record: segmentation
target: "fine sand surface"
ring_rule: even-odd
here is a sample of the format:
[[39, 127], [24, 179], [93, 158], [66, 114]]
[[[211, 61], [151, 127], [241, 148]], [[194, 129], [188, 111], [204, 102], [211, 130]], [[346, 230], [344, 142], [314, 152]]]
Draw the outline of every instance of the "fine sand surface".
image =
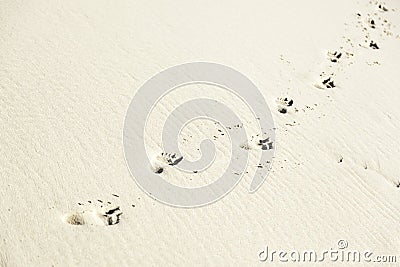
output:
[[[349, 249], [372, 252], [376, 255], [398, 255], [397, 263], [387, 264], [369, 263], [368, 266], [400, 266], [400, 141], [400, 1], [380, 2], [363, 0], [316, 1], [207, 1], [0, 1], [0, 222], [0, 266], [192, 266], [246, 266], [274, 264], [260, 261], [257, 254], [266, 247], [276, 250], [325, 250], [338, 248], [338, 240], [346, 240]], [[248, 171], [235, 189], [220, 201], [201, 208], [187, 209], [171, 207], [154, 200], [141, 190], [132, 178], [125, 162], [122, 138], [125, 114], [132, 98], [145, 81], [168, 67], [193, 61], [208, 61], [230, 66], [250, 78], [262, 92], [272, 112], [276, 128], [275, 156], [269, 177], [255, 194], [248, 194], [248, 188], [257, 165], [258, 150], [252, 148]], [[156, 156], [161, 143], [162, 122], [178, 103], [195, 97], [189, 86], [185, 90], [177, 91], [163, 99], [151, 114], [145, 140], [150, 154]], [[162, 176], [172, 183], [187, 186], [202, 186], [215, 180], [229, 161], [229, 139], [220, 137], [215, 143], [217, 150], [216, 164], [205, 174], [181, 175], [170, 165]], [[214, 136], [213, 125], [199, 122], [183, 131], [180, 144], [185, 158], [197, 158], [199, 139]], [[246, 120], [253, 119], [239, 99], [212, 86], [203, 86], [204, 94], [233, 106], [237, 115]], [[318, 266], [346, 265], [327, 261]]]

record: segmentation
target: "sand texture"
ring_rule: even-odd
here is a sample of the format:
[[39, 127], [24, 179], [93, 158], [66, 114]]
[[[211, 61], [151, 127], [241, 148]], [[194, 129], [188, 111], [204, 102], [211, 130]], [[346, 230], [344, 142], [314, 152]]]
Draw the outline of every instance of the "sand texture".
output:
[[[264, 1], [193, 1], [10, 1], [0, 1], [0, 249], [0, 266], [257, 266], [277, 263], [259, 262], [258, 253], [267, 246], [272, 249], [298, 250], [311, 249], [318, 251], [337, 247], [338, 240], [346, 240], [350, 249], [371, 250], [376, 255], [398, 255], [397, 262], [384, 265], [372, 262], [367, 266], [400, 266], [400, 142], [400, 2], [350, 1]], [[132, 177], [125, 161], [122, 132], [127, 109], [137, 90], [151, 77], [168, 67], [195, 61], [213, 62], [232, 67], [247, 76], [259, 89], [271, 110], [276, 129], [275, 155], [269, 176], [255, 194], [248, 193], [253, 173], [257, 170], [259, 150], [250, 139], [242, 147], [251, 151], [247, 172], [235, 189], [219, 201], [200, 208], [177, 208], [162, 204], [143, 192]], [[197, 158], [200, 141], [207, 136], [215, 139], [216, 157], [214, 164], [204, 173], [181, 174], [173, 164], [164, 165], [163, 178], [175, 184], [194, 187], [213, 182], [229, 163], [230, 141], [211, 123], [204, 121], [188, 126], [178, 138], [184, 158]], [[144, 140], [152, 160], [159, 160], [163, 121], [179, 103], [199, 96], [190, 85], [168, 95], [157, 104], [149, 118]], [[251, 128], [252, 117], [240, 99], [211, 85], [202, 85], [201, 94], [226, 103]], [[318, 266], [348, 266], [353, 264], [326, 261]], [[291, 263], [295, 265], [312, 266], [317, 263]]]

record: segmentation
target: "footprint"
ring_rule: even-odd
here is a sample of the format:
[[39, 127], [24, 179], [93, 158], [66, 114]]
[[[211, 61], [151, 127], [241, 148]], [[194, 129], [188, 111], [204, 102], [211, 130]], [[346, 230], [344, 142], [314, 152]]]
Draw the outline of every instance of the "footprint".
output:
[[117, 207], [105, 209], [103, 208], [102, 212], [98, 214], [98, 215], [102, 217], [103, 221], [104, 222], [107, 227], [107, 225], [111, 225], [118, 224], [120, 221], [120, 216], [123, 214], [118, 205]]
[[267, 150], [274, 149], [273, 146], [273, 142], [269, 140], [271, 139], [269, 137], [263, 140], [259, 140], [253, 139], [254, 137], [253, 135], [250, 141], [246, 142], [241, 144], [240, 147], [241, 148], [245, 150], [251, 150], [260, 148], [263, 150]]
[[63, 217], [65, 222], [71, 225], [91, 225], [106, 226], [118, 224], [120, 221], [120, 216], [123, 214], [119, 206], [114, 207], [104, 207], [96, 209], [87, 210], [79, 212], [75, 212], [67, 214]]
[[333, 52], [332, 54], [332, 52], [328, 52], [328, 57], [331, 62], [336, 63], [337, 63], [342, 56], [342, 53], [337, 51]]
[[85, 223], [84, 217], [82, 212], [75, 212], [77, 213], [72, 213], [68, 214], [65, 216], [65, 220], [68, 224], [75, 225], [84, 225]]
[[324, 77], [323, 78], [321, 74], [322, 81], [314, 86], [320, 89], [328, 89], [335, 88], [336, 86], [335, 84], [332, 76]]
[[274, 142], [270, 141], [269, 137], [263, 140], [259, 140], [258, 145], [259, 146], [260, 146], [262, 150], [268, 150], [273, 149], [273, 143]]
[[176, 165], [183, 159], [182, 155], [181, 157], [177, 157], [175, 153], [174, 154], [162, 153], [163, 158], [165, 162], [169, 165], [174, 166], [172, 165]]
[[371, 40], [369, 46], [370, 47], [373, 49], [379, 49], [379, 48], [376, 42], [375, 42]]
[[387, 8], [382, 4], [378, 4], [378, 9], [383, 12], [386, 12], [390, 9]]
[[281, 114], [286, 114], [287, 112], [287, 108], [283, 107], [278, 107], [278, 112], [283, 113]]
[[163, 173], [165, 167], [169, 166], [173, 166], [176, 165], [183, 160], [183, 156], [179, 157], [175, 154], [162, 152], [161, 154], [156, 156], [152, 161], [152, 170], [156, 173], [160, 174]]
[[330, 77], [322, 81], [322, 84], [325, 85], [326, 88], [332, 88], [336, 87], [332, 78]]
[[369, 26], [373, 29], [377, 28], [376, 27], [375, 21], [374, 20], [370, 18], [371, 19], [367, 19], [369, 20], [367, 21]]
[[277, 99], [278, 108], [278, 112], [283, 113], [281, 114], [286, 114], [288, 111], [288, 107], [291, 107], [293, 105], [294, 101], [292, 99], [284, 98], [281, 97]]
[[283, 98], [281, 97], [277, 99], [278, 104], [279, 104], [290, 107], [291, 106], [293, 105], [294, 101], [291, 99], [285, 98], [287, 97]]

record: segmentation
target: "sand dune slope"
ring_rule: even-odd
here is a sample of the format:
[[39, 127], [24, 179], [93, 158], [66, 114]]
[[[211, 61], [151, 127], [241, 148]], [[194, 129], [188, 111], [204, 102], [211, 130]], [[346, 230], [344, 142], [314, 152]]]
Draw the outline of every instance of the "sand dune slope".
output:
[[[373, 251], [373, 255], [397, 255], [397, 267], [400, 261], [400, 174], [398, 160], [400, 156], [399, 132], [400, 128], [400, 2], [336, 1], [183, 1], [167, 2], [151, 1], [1, 1], [0, 6], [0, 201], [0, 266], [115, 266], [154, 265], [251, 266], [260, 264], [259, 251], [266, 248], [278, 250], [325, 250], [338, 247], [338, 240], [346, 241], [349, 249]], [[241, 72], [254, 82], [264, 96], [272, 112], [276, 127], [275, 156], [270, 176], [255, 194], [248, 194], [251, 177], [257, 167], [257, 149], [252, 150], [247, 173], [235, 189], [220, 201], [202, 208], [188, 209], [174, 208], [156, 201], [141, 190], [132, 178], [125, 162], [122, 138], [125, 115], [130, 102], [141, 85], [152, 76], [171, 66], [193, 61], [209, 61], [229, 66]], [[213, 181], [228, 163], [229, 140], [222, 137], [216, 142], [218, 161], [208, 174], [177, 174], [175, 166], [168, 166], [162, 176], [172, 182], [185, 186], [198, 186]], [[146, 139], [150, 151], [156, 156], [160, 143], [160, 125], [176, 104], [195, 96], [189, 89], [168, 97], [154, 110]], [[198, 140], [215, 132], [213, 125], [202, 122], [181, 133], [194, 138], [187, 144], [182, 138], [180, 145], [189, 158], [198, 156]], [[237, 98], [209, 86], [203, 86], [202, 92], [236, 107], [236, 113], [246, 120], [248, 113]], [[344, 264], [325, 261], [324, 266]]]

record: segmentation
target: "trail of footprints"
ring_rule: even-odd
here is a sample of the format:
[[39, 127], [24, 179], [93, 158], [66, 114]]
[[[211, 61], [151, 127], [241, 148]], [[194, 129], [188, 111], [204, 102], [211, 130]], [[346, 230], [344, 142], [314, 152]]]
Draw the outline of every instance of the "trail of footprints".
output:
[[[335, 81], [336, 71], [341, 70], [343, 71], [344, 62], [347, 62], [347, 67], [353, 64], [352, 59], [356, 54], [357, 48], [373, 50], [377, 50], [382, 49], [382, 45], [387, 37], [394, 37], [394, 34], [391, 29], [395, 26], [383, 15], [388, 12], [395, 12], [395, 9], [389, 9], [385, 3], [376, 1], [369, 1], [370, 11], [362, 15], [360, 12], [356, 13], [356, 28], [360, 28], [363, 39], [355, 41], [355, 37], [351, 38], [343, 36], [345, 44], [337, 50], [331, 51], [327, 51], [326, 56], [329, 64], [328, 69], [337, 69], [334, 71], [322, 71], [317, 81], [314, 85], [315, 88], [326, 90], [334, 89], [338, 86]], [[290, 108], [293, 105], [294, 101], [286, 97], [284, 98], [280, 97], [276, 100], [277, 104], [277, 111], [282, 114], [290, 113]], [[371, 62], [366, 62], [367, 65], [372, 66], [381, 65], [379, 61], [375, 61]], [[343, 158], [341, 155], [336, 162], [340, 164], [343, 162]], [[295, 122], [293, 123], [286, 123], [286, 125], [291, 126], [300, 125]], [[400, 188], [400, 180], [394, 184], [398, 188]], [[397, 34], [395, 38], [400, 39], [400, 34]], [[364, 170], [369, 169], [365, 163]], [[306, 105], [306, 109], [314, 109]], [[295, 112], [299, 111], [295, 108], [293, 108]], [[283, 60], [283, 56], [281, 54], [281, 60]]]
[[[381, 29], [380, 37], [381, 41], [384, 36], [393, 36], [391, 30], [392, 24], [376, 12], [385, 13], [390, 11], [388, 7], [383, 3], [375, 1], [368, 2], [377, 9], [372, 15], [368, 13], [364, 16], [360, 13], [356, 13], [357, 21], [356, 27], [361, 29], [365, 37], [364, 41], [358, 44], [358, 46], [366, 49], [377, 50], [382, 48], [376, 41], [372, 39], [371, 35], [376, 35], [377, 30]], [[101, 204], [98, 208], [93, 205], [90, 208], [79, 211], [66, 214], [63, 218], [65, 222], [71, 225], [90, 225], [109, 226], [118, 224], [123, 213], [119, 206], [112, 205], [110, 201], [105, 202], [101, 200], [96, 201]], [[327, 51], [327, 61], [335, 65], [341, 64], [344, 59], [348, 60], [354, 57], [356, 48], [353, 39], [343, 36], [348, 49], [344, 49], [343, 45], [340, 49], [333, 51]], [[151, 160], [153, 173], [162, 174], [167, 166], [173, 166], [178, 164], [184, 158], [173, 153], [162, 152], [161, 154], [157, 155]], [[259, 139], [259, 134], [253, 136], [246, 142], [240, 145], [241, 148], [246, 150], [257, 149], [265, 150], [274, 149], [273, 142], [268, 139]], [[334, 78], [335, 72], [328, 73], [324, 70], [319, 76], [319, 80], [314, 85], [314, 87], [324, 90], [337, 88]], [[299, 112], [297, 108], [293, 107], [294, 100], [287, 97], [279, 97], [276, 101], [278, 113], [285, 114], [293, 112]], [[232, 125], [225, 128], [228, 130], [233, 130], [243, 128], [243, 124]], [[226, 134], [219, 128], [218, 133], [214, 136], [214, 140], [217, 140], [219, 135], [222, 136]], [[271, 163], [266, 161], [266, 165], [260, 164], [255, 167], [259, 168], [265, 167]], [[295, 122], [285, 124], [289, 126], [294, 126], [301, 125]], [[315, 109], [309, 106], [306, 106], [303, 111]], [[380, 65], [380, 62], [367, 63], [370, 65]], [[337, 162], [342, 163], [344, 158], [340, 156]], [[400, 189], [400, 180], [394, 185]], [[198, 173], [197, 169], [192, 171], [194, 174]], [[79, 206], [84, 206], [84, 203], [78, 203]], [[91, 201], [88, 201], [89, 204], [95, 204]], [[348, 66], [353, 64], [350, 60]], [[120, 196], [113, 194], [114, 198]], [[395, 37], [400, 39], [400, 34]], [[233, 174], [240, 175], [238, 172]], [[363, 169], [367, 169], [366, 165]], [[300, 165], [300, 163], [295, 164]]]
[[[154, 173], [159, 174], [164, 174], [165, 168], [177, 165], [183, 160], [183, 156], [178, 156], [176, 153], [162, 152], [157, 155], [151, 160], [151, 168]], [[252, 150], [256, 149], [265, 150], [269, 150], [274, 149], [273, 140], [272, 142], [268, 136], [268, 138], [260, 139], [260, 134], [257, 134], [250, 137], [250, 139], [241, 144], [240, 147], [245, 150]], [[234, 125], [229, 125], [225, 127], [225, 129], [221, 126], [219, 122], [215, 122], [216, 128], [216, 132], [213, 136], [213, 140], [218, 140], [220, 137], [225, 138], [226, 131], [233, 131], [241, 129], [244, 127], [243, 123], [239, 123]], [[281, 103], [288, 108], [293, 105], [293, 100], [285, 98], [284, 99], [280, 99]], [[194, 136], [189, 136], [182, 139], [183, 142], [189, 142], [189, 139]], [[194, 174], [199, 174], [203, 171], [195, 170], [190, 171]], [[254, 167], [260, 168], [267, 167], [267, 165], [258, 165]], [[239, 175], [241, 174], [235, 173], [233, 175]], [[268, 134], [265, 131], [264, 136]], [[270, 164], [270, 162], [266, 162], [266, 164]], [[193, 178], [188, 178], [191, 180]], [[199, 148], [196, 149], [199, 150]]]
[[[377, 42], [383, 42], [385, 36], [392, 36], [393, 34], [391, 31], [392, 24], [382, 14], [389, 11], [385, 4], [374, 1], [370, 1], [369, 4], [374, 8], [373, 12], [369, 13], [368, 12], [364, 15], [360, 13], [356, 13], [356, 28], [361, 28], [361, 33], [364, 37], [364, 41], [360, 40], [357, 46], [365, 49], [376, 50], [381, 49], [381, 45]], [[352, 38], [344, 37], [346, 39], [345, 46], [351, 46], [345, 49], [342, 45], [338, 51], [327, 51], [327, 57], [330, 63], [335, 64], [340, 64], [345, 59], [350, 59], [355, 56], [354, 50], [356, 50], [356, 47]], [[316, 88], [323, 89], [332, 89], [337, 87], [334, 78], [336, 74], [335, 72], [327, 74], [325, 71], [320, 74], [320, 80], [315, 85]], [[379, 65], [379, 61], [372, 64], [368, 65]], [[348, 65], [352, 65], [351, 61]]]
[[[391, 29], [393, 26], [388, 19], [384, 18], [383, 14], [390, 11], [386, 4], [378, 1], [370, 1], [369, 3], [373, 8], [372, 12], [365, 15], [358, 12], [356, 15], [357, 19], [356, 24], [356, 28], [360, 28], [364, 37], [364, 41], [358, 42], [358, 46], [367, 49], [376, 50], [381, 49], [381, 45], [376, 40], [377, 38], [381, 42], [383, 42], [385, 36], [393, 36]], [[357, 46], [354, 45], [354, 41], [350, 38], [343, 36], [345, 40], [345, 45], [334, 51], [327, 51], [327, 59], [332, 65], [327, 66], [331, 69], [335, 66], [333, 65], [339, 66], [342, 62], [345, 59], [349, 60], [355, 56], [355, 51]], [[333, 89], [337, 87], [337, 85], [335, 81], [336, 71], [322, 71], [319, 76], [319, 80], [314, 84], [314, 87], [325, 90], [328, 89]], [[278, 112], [284, 114], [288, 113], [288, 105], [282, 100], [288, 98], [277, 98], [277, 106]], [[367, 62], [367, 64], [371, 66], [380, 64], [377, 60], [371, 63]], [[348, 62], [348, 66], [352, 65], [354, 62]], [[400, 38], [399, 34], [396, 38]], [[345, 46], [350, 46], [345, 49]], [[391, 11], [395, 11], [393, 8]], [[372, 38], [373, 35], [376, 38]]]

